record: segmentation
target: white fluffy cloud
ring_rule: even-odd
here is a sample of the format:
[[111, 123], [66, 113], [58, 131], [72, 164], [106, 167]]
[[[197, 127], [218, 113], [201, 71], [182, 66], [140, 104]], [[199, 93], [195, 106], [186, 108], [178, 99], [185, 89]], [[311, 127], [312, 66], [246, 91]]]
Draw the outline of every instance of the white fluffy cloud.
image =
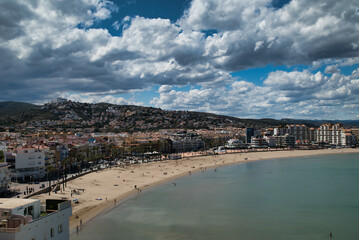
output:
[[139, 102], [132, 100], [125, 99], [125, 98], [112, 95], [103, 95], [75, 94], [71, 94], [65, 93], [67, 94], [61, 94], [60, 97], [62, 97], [72, 101], [78, 102], [95, 103], [99, 103], [103, 102], [120, 105], [143, 105], [143, 102]]
[[[359, 13], [357, 3], [349, 0], [342, 1], [326, 0], [320, 1], [292, 0], [281, 8], [272, 7], [272, 0], [243, 1], [239, 0], [193, 0], [181, 18], [175, 24], [168, 19], [149, 19], [141, 16], [112, 19], [114, 28], [122, 31], [120, 36], [112, 36], [107, 29], [93, 26], [109, 18], [114, 11], [122, 11], [113, 2], [105, 0], [54, 1], [38, 0], [2, 0], [0, 4], [1, 9], [0, 16], [0, 76], [2, 88], [1, 100], [41, 101], [71, 92], [84, 96], [90, 92], [103, 96], [104, 92], [124, 93], [136, 89], [142, 89], [152, 86], [162, 86], [159, 90], [160, 96], [151, 101], [158, 106], [171, 108], [180, 107], [206, 111], [219, 112], [240, 116], [284, 116], [299, 112], [290, 104], [299, 103], [305, 107], [303, 114], [331, 113], [341, 98], [348, 110], [357, 101], [358, 91], [354, 72], [351, 77], [342, 75], [338, 69], [342, 66], [350, 66], [359, 62], [358, 40], [359, 36]], [[280, 65], [313, 64], [330, 64], [323, 73], [319, 72], [314, 74], [309, 70], [288, 72], [278, 71], [269, 74], [262, 87], [243, 81], [234, 81], [230, 72], [271, 64]], [[202, 87], [185, 92], [171, 90], [173, 85], [180, 86], [193, 85]], [[125, 101], [108, 94], [106, 101], [118, 102]], [[255, 102], [243, 102], [243, 98], [256, 98]], [[92, 101], [103, 101], [98, 97]]]
[[293, 118], [341, 119], [345, 119], [349, 116], [355, 118], [355, 114], [359, 108], [359, 80], [357, 75], [358, 69], [350, 75], [346, 76], [339, 73], [335, 73], [328, 77], [319, 72], [312, 74], [307, 71], [297, 72], [290, 72], [278, 71], [271, 73], [265, 81], [263, 86], [257, 86], [252, 83], [244, 81], [234, 81], [229, 88], [209, 89], [203, 88], [199, 90], [181, 91], [177, 91], [173, 90], [160, 92], [160, 96], [153, 99], [152, 103], [159, 107], [169, 109], [200, 110], [223, 114], [228, 114], [240, 117], [256, 117], [265, 116], [275, 118], [280, 118], [284, 117]]

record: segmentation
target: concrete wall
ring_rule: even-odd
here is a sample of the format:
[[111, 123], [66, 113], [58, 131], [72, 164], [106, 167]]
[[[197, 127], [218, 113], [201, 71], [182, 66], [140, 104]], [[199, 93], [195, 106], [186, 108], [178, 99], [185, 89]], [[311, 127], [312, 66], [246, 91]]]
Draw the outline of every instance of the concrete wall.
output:
[[[52, 240], [69, 240], [69, 218], [72, 214], [72, 207], [65, 209], [61, 211], [52, 213], [38, 219], [26, 225], [21, 225], [17, 232], [8, 233], [0, 231], [0, 240], [31, 240], [35, 238], [37, 240], [45, 240], [43, 239]], [[59, 226], [62, 225], [62, 232], [59, 232]], [[51, 230], [52, 228], [54, 233], [53, 237], [51, 237]]]

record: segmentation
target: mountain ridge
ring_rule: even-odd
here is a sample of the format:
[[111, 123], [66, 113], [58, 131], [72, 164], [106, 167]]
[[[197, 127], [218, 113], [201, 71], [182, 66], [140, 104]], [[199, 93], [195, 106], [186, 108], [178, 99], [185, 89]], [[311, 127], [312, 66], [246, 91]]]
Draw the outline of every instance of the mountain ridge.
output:
[[154, 130], [169, 128], [186, 128], [188, 129], [232, 127], [252, 127], [256, 128], [267, 127], [290, 124], [305, 124], [311, 127], [316, 127], [324, 123], [330, 122], [341, 123], [345, 126], [359, 126], [359, 121], [304, 120], [284, 118], [279, 120], [270, 118], [256, 119], [249, 119], [215, 114], [211, 113], [177, 110], [164, 110], [160, 108], [131, 105], [119, 105], [101, 102], [96, 104], [75, 102], [65, 100], [61, 102], [53, 102], [47, 103], [41, 106], [20, 102], [6, 101], [8, 102], [0, 102], [0, 125], [5, 126], [19, 125], [25, 122], [39, 122], [47, 120], [54, 122], [62, 122], [57, 124], [67, 128], [82, 127], [91, 127], [107, 129], [115, 129], [119, 131]]

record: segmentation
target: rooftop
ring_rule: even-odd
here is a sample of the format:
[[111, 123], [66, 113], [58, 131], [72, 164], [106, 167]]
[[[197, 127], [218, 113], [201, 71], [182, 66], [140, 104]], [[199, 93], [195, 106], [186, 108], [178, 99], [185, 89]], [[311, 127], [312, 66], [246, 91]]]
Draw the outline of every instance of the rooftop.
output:
[[34, 203], [39, 201], [41, 200], [35, 199], [30, 199], [12, 198], [0, 198], [0, 209], [12, 209], [25, 205], [32, 203]]

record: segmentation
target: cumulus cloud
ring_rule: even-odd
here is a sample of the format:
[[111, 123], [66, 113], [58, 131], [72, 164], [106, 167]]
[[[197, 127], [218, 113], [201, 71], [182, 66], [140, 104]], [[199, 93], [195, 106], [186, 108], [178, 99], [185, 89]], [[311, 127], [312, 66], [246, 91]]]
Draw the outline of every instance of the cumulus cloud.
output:
[[173, 89], [172, 88], [170, 85], [161, 85], [159, 88], [158, 92], [160, 93], [164, 93], [169, 92]]
[[[151, 19], [139, 16], [121, 19], [111, 19], [113, 11], [122, 11], [113, 2], [106, 0], [53, 1], [37, 0], [30, 1], [18, 0], [3, 0], [0, 4], [1, 9], [0, 16], [0, 75], [2, 90], [0, 100], [41, 101], [71, 92], [81, 95], [114, 91], [121, 93], [153, 86], [160, 86], [160, 97], [153, 100], [153, 104], [170, 107], [179, 106], [226, 112], [231, 115], [257, 111], [263, 115], [278, 116], [294, 110], [290, 105], [278, 109], [275, 115], [264, 108], [274, 109], [284, 103], [293, 102], [305, 105], [308, 113], [320, 112], [315, 106], [324, 105], [323, 100], [331, 101], [329, 108], [347, 95], [354, 99], [357, 93], [355, 80], [338, 72], [340, 67], [359, 63], [358, 33], [359, 25], [359, 11], [354, 1], [326, 1], [293, 0], [282, 6], [270, 0], [243, 1], [239, 0], [193, 0], [188, 8], [177, 22], [159, 18]], [[269, 74], [261, 87], [245, 81], [235, 81], [229, 74], [233, 71], [269, 65], [280, 65], [313, 64], [313, 69], [322, 64], [329, 65], [324, 72], [331, 77], [320, 72], [314, 73], [310, 70], [288, 72], [276, 71]], [[112, 27], [118, 30], [122, 27], [122, 36], [112, 36], [109, 31], [96, 25], [105, 19], [112, 20]], [[171, 90], [173, 85], [179, 86], [194, 85], [201, 88], [185, 92]], [[256, 98], [256, 103], [236, 104], [241, 101], [241, 97]], [[228, 94], [232, 99], [222, 97], [219, 93]], [[212, 100], [216, 100], [222, 105], [217, 108]], [[327, 86], [329, 94], [324, 94], [323, 86]]]
[[341, 70], [339, 68], [338, 70], [338, 65], [330, 65], [325, 68], [325, 73], [326, 73], [330, 74], [335, 73]]
[[61, 94], [60, 97], [66, 98], [66, 99], [77, 102], [92, 103], [99, 103], [103, 102], [115, 104], [120, 105], [143, 105], [143, 102], [139, 102], [132, 100], [125, 99], [125, 98], [112, 95], [98, 95], [78, 94], [71, 94], [65, 93], [67, 94]]
[[161, 92], [159, 97], [154, 98], [152, 102], [155, 106], [167, 109], [200, 110], [216, 113], [233, 115], [238, 117], [257, 118], [263, 116], [275, 118], [280, 118], [284, 117], [293, 118], [340, 119], [354, 118], [359, 106], [359, 80], [357, 75], [358, 69], [348, 76], [339, 73], [335, 73], [328, 77], [319, 72], [312, 74], [305, 70], [301, 72], [297, 71], [293, 72], [276, 71], [271, 73], [265, 80], [263, 86], [257, 86], [250, 82], [236, 80], [231, 84], [229, 88], [224, 87], [215, 89], [208, 89], [204, 88], [196, 90], [191, 90], [187, 92], [174, 90]]
[[308, 63], [319, 59], [353, 57], [358, 56], [359, 50], [353, 47], [359, 36], [356, 30], [359, 26], [357, 6], [352, 1], [301, 1], [293, 0], [281, 8], [270, 8], [272, 1], [268, 0], [249, 1], [249, 2], [230, 0], [217, 1], [213, 0], [194, 0], [183, 18], [180, 22], [184, 25], [203, 31], [215, 29], [219, 33], [206, 39], [206, 45], [210, 51], [209, 53], [216, 57], [214, 61], [222, 68], [232, 71], [237, 71], [249, 67], [265, 65], [269, 63], [286, 64]]

